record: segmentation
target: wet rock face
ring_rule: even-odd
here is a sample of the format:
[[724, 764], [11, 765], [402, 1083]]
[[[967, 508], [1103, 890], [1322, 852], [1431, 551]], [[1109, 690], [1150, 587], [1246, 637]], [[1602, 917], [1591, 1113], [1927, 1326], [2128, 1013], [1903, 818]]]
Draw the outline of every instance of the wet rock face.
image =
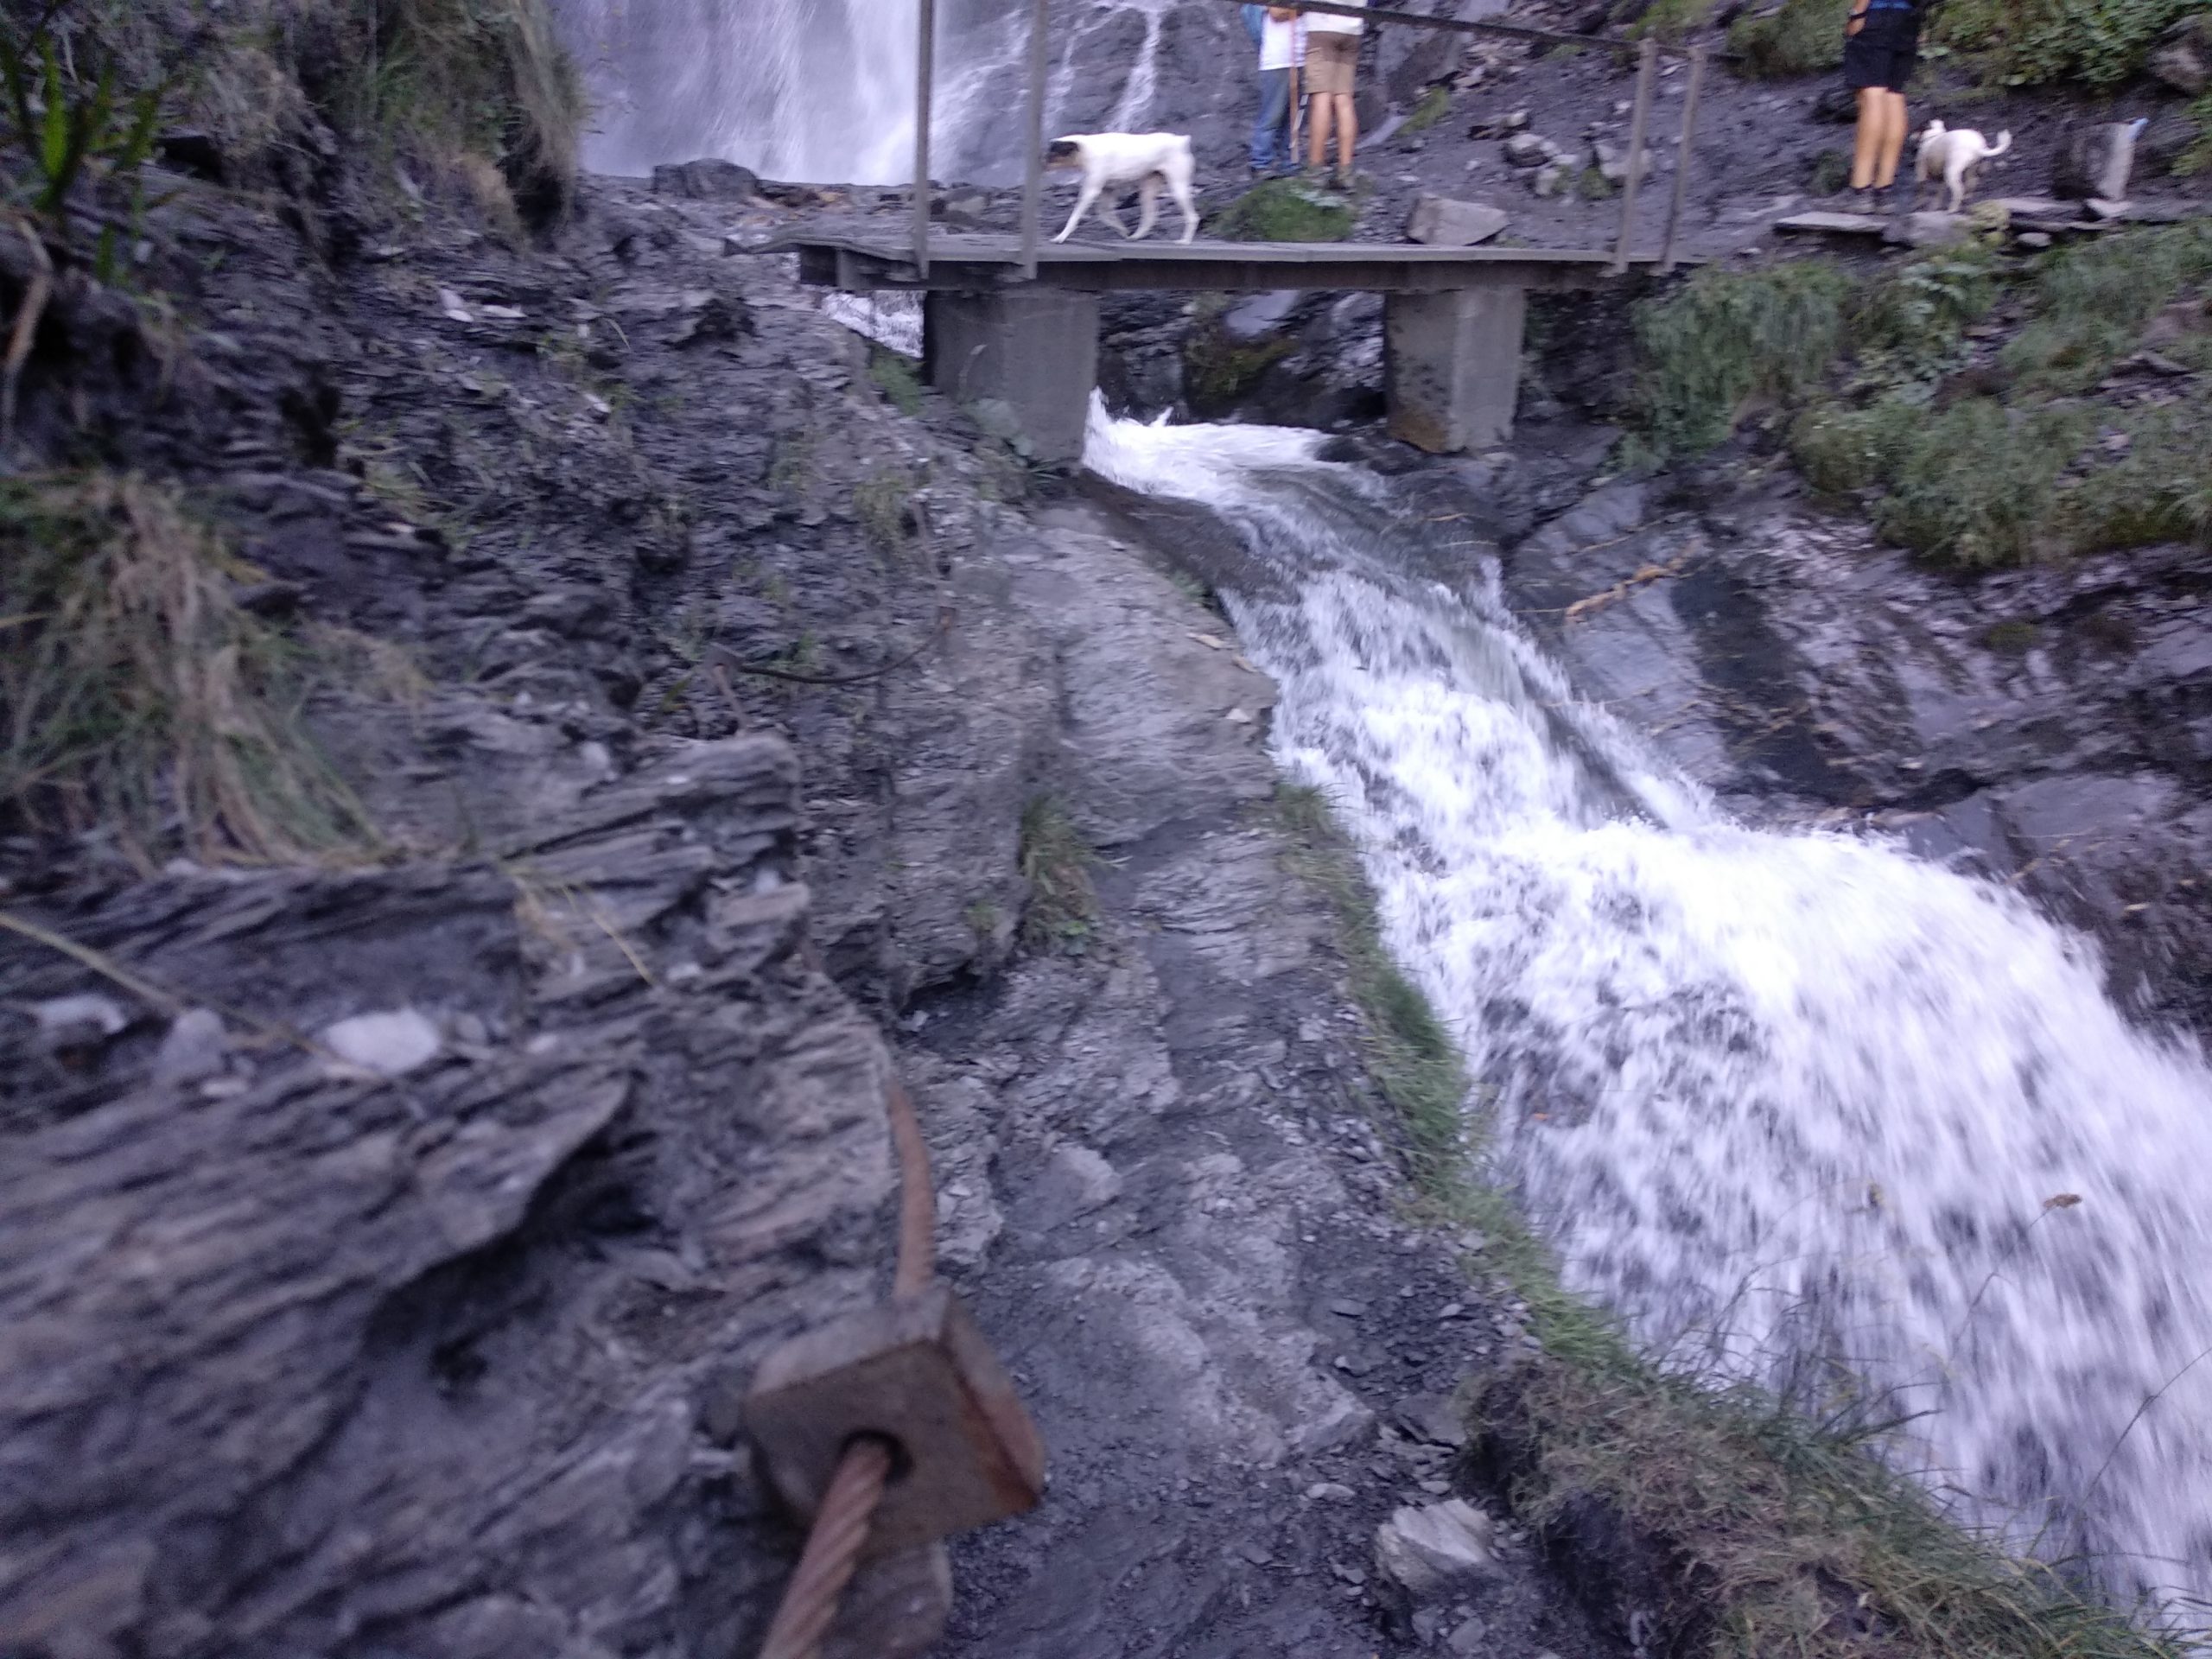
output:
[[[2138, 550], [2057, 568], [1955, 578], [1872, 544], [1866, 531], [1816, 513], [1787, 488], [1739, 497], [1688, 483], [1668, 503], [1620, 484], [1599, 489], [1510, 550], [1503, 568], [1513, 602], [1591, 695], [1659, 728], [1661, 747], [1755, 821], [1824, 821], [1840, 810], [1867, 828], [1895, 833], [1922, 855], [2016, 883], [2050, 912], [2100, 940], [2116, 1001], [2153, 1021], [2212, 1030], [2212, 889], [2201, 879], [2212, 844], [2212, 638], [2199, 559], [2185, 548]], [[1563, 608], [1656, 565], [1673, 574], [1561, 627]]]

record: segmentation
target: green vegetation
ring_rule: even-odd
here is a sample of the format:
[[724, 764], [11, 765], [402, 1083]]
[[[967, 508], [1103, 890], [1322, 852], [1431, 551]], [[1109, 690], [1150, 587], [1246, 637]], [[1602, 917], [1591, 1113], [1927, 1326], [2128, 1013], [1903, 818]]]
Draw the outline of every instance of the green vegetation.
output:
[[[1810, 482], [1832, 494], [1868, 493], [1871, 518], [1883, 537], [1936, 559], [1978, 567], [2191, 537], [2212, 542], [2212, 496], [2202, 458], [2212, 450], [2212, 396], [2197, 378], [2163, 382], [2131, 406], [2101, 411], [2081, 400], [2138, 353], [2154, 322], [2165, 329], [2158, 349], [2178, 370], [2212, 370], [2212, 327], [2202, 291], [2212, 280], [2212, 227], [2192, 226], [2133, 232], [2059, 250], [2029, 264], [2009, 264], [1977, 243], [1932, 252], [1887, 273], [1855, 281], [1819, 261], [1746, 273], [1708, 272], [1638, 314], [1643, 430], [1655, 450], [1678, 454], [1709, 448], [1761, 405], [1786, 422], [1789, 450]], [[2001, 350], [1976, 343], [1976, 329], [1999, 311], [2017, 331]]]
[[478, 190], [503, 189], [525, 224], [545, 225], [563, 216], [573, 197], [580, 136], [587, 113], [581, 79], [558, 39], [544, 0], [347, 0], [362, 51], [346, 113]]
[[872, 543], [888, 551], [902, 547], [907, 537], [908, 512], [918, 484], [912, 475], [900, 467], [882, 467], [873, 472], [853, 489], [855, 515]]
[[93, 48], [86, 62], [65, 71], [64, 52], [46, 17], [23, 38], [0, 35], [0, 86], [3, 86], [7, 142], [29, 163], [22, 181], [10, 175], [4, 181], [9, 199], [46, 220], [50, 229], [67, 239], [66, 205], [74, 187], [84, 178], [131, 175], [152, 155], [167, 89], [166, 84], [130, 92], [118, 86], [119, 68], [113, 56]]
[[2202, 7], [2202, 0], [1948, 0], [1936, 13], [1933, 37], [1967, 55], [1986, 81], [2014, 86], [2059, 82], [2079, 83], [2097, 90], [2111, 89], [2139, 71], [2160, 34], [2177, 19]]
[[308, 743], [298, 720], [308, 683], [297, 654], [282, 635], [236, 607], [232, 584], [257, 579], [161, 489], [102, 474], [78, 474], [0, 480], [0, 822], [28, 833], [71, 833], [111, 825], [127, 857], [149, 871], [175, 852], [207, 862], [292, 860], [359, 851], [371, 838], [358, 804]]
[[1729, 29], [1727, 47], [1740, 56], [1742, 73], [1756, 78], [1789, 78], [1834, 69], [1841, 61], [1845, 24], [1852, 0], [1784, 0], [1778, 10], [1744, 16]]
[[1280, 787], [1274, 813], [1292, 843], [1291, 862], [1332, 906], [1352, 991], [1363, 1011], [1370, 1071], [1397, 1118], [1422, 1209], [1437, 1223], [1484, 1235], [1470, 1268], [1522, 1301], [1542, 1351], [1490, 1373], [1471, 1422], [1503, 1471], [1516, 1516], [1541, 1530], [1601, 1517], [1656, 1554], [1675, 1593], [1656, 1613], [1651, 1649], [1732, 1659], [2183, 1659], [2188, 1643], [2080, 1597], [2053, 1568], [2009, 1556], [1998, 1539], [1959, 1526], [1925, 1489], [1878, 1459], [1882, 1431], [1817, 1423], [1765, 1391], [1714, 1386], [1638, 1354], [1612, 1319], [1562, 1287], [1553, 1255], [1521, 1218], [1509, 1194], [1478, 1179], [1480, 1128], [1468, 1127], [1465, 1071], [1446, 1032], [1382, 944], [1374, 900], [1351, 849], [1317, 791]]
[[871, 347], [868, 372], [870, 379], [899, 412], [912, 418], [920, 413], [922, 388], [912, 360], [898, 353], [877, 346]]
[[1643, 366], [1637, 393], [1645, 426], [1656, 447], [1669, 452], [1697, 452], [1724, 440], [1754, 397], [1786, 400], [1810, 391], [1840, 350], [1851, 280], [1825, 262], [1805, 261], [1748, 272], [1701, 270], [1674, 298], [1637, 308], [1635, 325]]
[[1202, 415], [1222, 413], [1255, 383], [1268, 366], [1290, 353], [1294, 343], [1281, 336], [1269, 335], [1245, 342], [1231, 338], [1215, 318], [1192, 329], [1185, 340], [1185, 383], [1193, 410]]
[[1339, 241], [1350, 236], [1355, 219], [1350, 200], [1321, 187], [1293, 179], [1274, 179], [1257, 183], [1216, 216], [1208, 228], [1211, 234], [1230, 240], [1302, 242]]
[[1402, 135], [1417, 135], [1434, 126], [1450, 111], [1451, 89], [1447, 84], [1439, 83], [1427, 88], [1414, 109], [1400, 128]]
[[1654, 0], [1630, 32], [1634, 38], [1651, 36], [1670, 43], [1686, 41], [1703, 29], [1712, 18], [1717, 0]]
[[2060, 392], [2085, 390], [2102, 378], [2116, 361], [2135, 351], [2145, 327], [2160, 309], [2212, 276], [2212, 225], [2202, 223], [2143, 232], [2056, 251], [2042, 260], [2035, 283], [2035, 314], [2004, 355], [2004, 364], [2032, 388]]
[[1096, 857], [1056, 799], [1042, 795], [1027, 803], [1021, 819], [1018, 867], [1030, 890], [1021, 924], [1023, 942], [1033, 949], [1056, 949], [1079, 955], [1087, 948], [1097, 918], [1097, 904], [1089, 870]]

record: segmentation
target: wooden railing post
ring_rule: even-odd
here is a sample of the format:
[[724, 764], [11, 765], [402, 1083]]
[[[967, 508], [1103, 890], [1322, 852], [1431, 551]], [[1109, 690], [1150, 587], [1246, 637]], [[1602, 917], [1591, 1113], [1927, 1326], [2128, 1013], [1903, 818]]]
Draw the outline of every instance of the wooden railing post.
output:
[[917, 92], [915, 123], [915, 174], [913, 213], [914, 257], [919, 276], [927, 277], [929, 260], [929, 231], [931, 207], [930, 149], [932, 95], [935, 0], [918, 0]]
[[1620, 228], [1611, 270], [1617, 274], [1627, 270], [1633, 226], [1633, 215], [1642, 180], [1643, 156], [1657, 60], [1657, 41], [1648, 35], [1640, 41], [1638, 73], [1634, 99]]
[[1675, 175], [1664, 234], [1660, 267], [1662, 273], [1671, 272], [1675, 266], [1677, 238], [1693, 157], [1693, 141], [1701, 85], [1707, 58], [1707, 46], [1701, 41], [1691, 48]]
[[1023, 201], [1021, 269], [1024, 280], [1033, 280], [1036, 273], [1041, 188], [1044, 111], [1047, 50], [1047, 22], [1049, 0], [1034, 0], [1031, 25], [1028, 67], [1027, 149]]

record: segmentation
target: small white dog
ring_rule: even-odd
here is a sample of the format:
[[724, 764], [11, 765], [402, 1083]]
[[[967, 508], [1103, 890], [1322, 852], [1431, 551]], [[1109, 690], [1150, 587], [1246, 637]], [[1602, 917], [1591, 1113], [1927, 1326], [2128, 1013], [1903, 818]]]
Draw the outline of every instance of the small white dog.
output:
[[1941, 120], [1931, 121], [1921, 135], [1916, 153], [1916, 188], [1923, 186], [1940, 173], [1949, 194], [1948, 212], [1959, 213], [1966, 193], [1974, 188], [1977, 173], [1985, 162], [2008, 150], [2012, 138], [2008, 130], [2001, 132], [1993, 146], [1978, 131], [1972, 130], [1948, 130]]
[[[1065, 242], [1096, 202], [1101, 217], [1119, 233], [1128, 237], [1116, 210], [1118, 191], [1131, 183], [1140, 186], [1141, 209], [1135, 239], [1147, 237], [1157, 220], [1157, 198], [1162, 184], [1172, 194], [1185, 219], [1184, 245], [1192, 241], [1199, 223], [1191, 193], [1195, 163], [1189, 137], [1162, 132], [1146, 134], [1102, 133], [1066, 136], [1050, 143], [1044, 160], [1048, 168], [1080, 169], [1082, 187], [1072, 213], [1054, 242]], [[1111, 189], [1116, 194], [1102, 200], [1102, 193]]]

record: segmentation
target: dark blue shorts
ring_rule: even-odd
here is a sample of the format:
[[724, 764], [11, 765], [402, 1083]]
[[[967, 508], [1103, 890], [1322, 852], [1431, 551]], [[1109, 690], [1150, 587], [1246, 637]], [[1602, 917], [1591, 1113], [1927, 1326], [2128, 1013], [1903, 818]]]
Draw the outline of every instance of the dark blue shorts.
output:
[[1855, 89], [1878, 87], [1903, 93], [1916, 65], [1920, 17], [1916, 10], [1885, 8], [1869, 10], [1859, 33], [1846, 37], [1842, 66], [1846, 85]]

